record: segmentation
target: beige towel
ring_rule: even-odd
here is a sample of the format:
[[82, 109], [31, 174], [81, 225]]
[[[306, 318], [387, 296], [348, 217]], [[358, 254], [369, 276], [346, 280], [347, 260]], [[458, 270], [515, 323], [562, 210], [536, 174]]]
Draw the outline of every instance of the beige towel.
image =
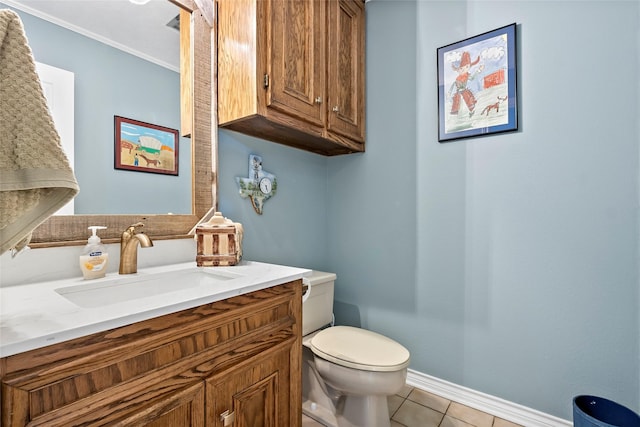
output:
[[28, 244], [32, 231], [76, 195], [80, 189], [62, 147], [44, 96], [40, 81], [35, 69], [35, 63], [19, 16], [11, 10], [3, 9], [0, 13], [0, 255], [11, 248]]

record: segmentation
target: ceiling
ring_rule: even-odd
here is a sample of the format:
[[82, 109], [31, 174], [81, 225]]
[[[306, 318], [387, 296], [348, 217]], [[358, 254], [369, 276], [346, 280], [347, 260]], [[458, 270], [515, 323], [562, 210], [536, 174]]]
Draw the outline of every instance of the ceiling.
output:
[[179, 31], [166, 25], [179, 14], [179, 8], [167, 0], [152, 0], [144, 5], [136, 5], [127, 0], [0, 0], [0, 8], [2, 3], [64, 27], [141, 57], [179, 72]]

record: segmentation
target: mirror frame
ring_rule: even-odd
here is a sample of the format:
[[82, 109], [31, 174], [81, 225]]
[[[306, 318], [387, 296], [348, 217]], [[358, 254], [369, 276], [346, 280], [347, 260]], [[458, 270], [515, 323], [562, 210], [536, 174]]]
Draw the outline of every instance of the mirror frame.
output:
[[86, 244], [87, 228], [92, 225], [100, 225], [108, 227], [100, 233], [105, 244], [119, 242], [121, 233], [130, 225], [139, 222], [144, 222], [144, 232], [155, 240], [190, 238], [196, 224], [216, 210], [217, 202], [217, 109], [211, 107], [217, 105], [216, 94], [216, 51], [215, 47], [216, 31], [213, 2], [205, 0], [167, 0], [191, 14], [190, 29], [190, 73], [192, 106], [191, 137], [192, 181], [192, 214], [170, 215], [153, 214], [127, 215], [76, 215], [52, 216], [34, 230], [29, 246], [33, 248], [82, 245]]

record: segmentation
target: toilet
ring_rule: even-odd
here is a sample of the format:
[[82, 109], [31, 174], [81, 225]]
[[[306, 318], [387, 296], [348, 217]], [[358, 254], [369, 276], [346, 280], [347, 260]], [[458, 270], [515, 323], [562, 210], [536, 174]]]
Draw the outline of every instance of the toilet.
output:
[[307, 285], [303, 297], [303, 361], [302, 370], [303, 384], [302, 397], [304, 414], [329, 427], [390, 427], [387, 397], [400, 391], [405, 384], [410, 357], [409, 351], [402, 345], [383, 335], [363, 329], [349, 326], [333, 326], [333, 304], [335, 273], [314, 271], [310, 276], [303, 278], [303, 285]]

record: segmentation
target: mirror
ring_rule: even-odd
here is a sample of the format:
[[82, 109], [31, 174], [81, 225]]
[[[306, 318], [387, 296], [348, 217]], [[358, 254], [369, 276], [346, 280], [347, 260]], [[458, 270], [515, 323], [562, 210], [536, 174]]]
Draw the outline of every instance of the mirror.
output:
[[51, 217], [34, 231], [30, 247], [68, 246], [85, 244], [88, 225], [104, 225], [108, 227], [102, 234], [103, 240], [108, 243], [119, 241], [119, 236], [128, 225], [141, 221], [145, 224], [144, 231], [156, 240], [188, 237], [189, 231], [216, 205], [217, 135], [217, 122], [214, 96], [215, 92], [214, 64], [216, 60], [212, 34], [213, 28], [213, 7], [203, 0], [168, 0], [182, 8], [181, 20], [188, 21], [188, 43], [181, 42], [183, 50], [182, 59], [189, 72], [185, 73], [188, 84], [182, 86], [191, 88], [181, 96], [183, 104], [187, 98], [187, 109], [190, 110], [192, 175], [192, 188], [191, 192], [192, 208], [191, 214], [165, 215], [161, 214], [145, 215], [80, 215]]
[[[81, 191], [59, 214], [191, 214], [191, 140], [186, 137], [175, 137], [173, 129], [181, 129], [180, 80], [180, 32], [175, 23], [181, 8], [166, 0], [156, 0], [143, 5], [137, 5], [126, 0], [97, 1], [58, 0], [0, 0], [0, 4], [15, 5], [20, 13], [48, 103], [65, 151], [70, 160]], [[114, 117], [122, 118], [123, 124], [114, 128]], [[143, 122], [149, 126], [139, 127], [133, 123]], [[114, 26], [118, 26], [120, 31], [113, 33]], [[96, 20], [96, 14], [105, 19]]]

